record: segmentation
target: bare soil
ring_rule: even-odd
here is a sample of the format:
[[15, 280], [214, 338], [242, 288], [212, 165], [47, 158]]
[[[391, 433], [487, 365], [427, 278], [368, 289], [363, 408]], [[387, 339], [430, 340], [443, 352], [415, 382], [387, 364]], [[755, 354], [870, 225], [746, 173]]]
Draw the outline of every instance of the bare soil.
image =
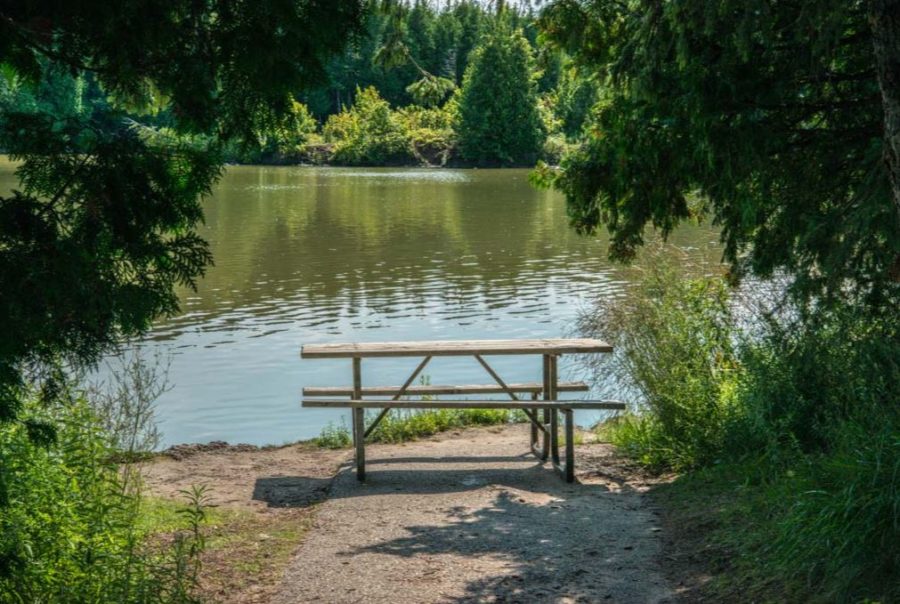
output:
[[223, 602], [423, 603], [432, 602], [672, 602], [678, 596], [662, 567], [664, 531], [659, 513], [646, 493], [660, 480], [643, 474], [604, 444], [578, 445], [576, 455], [578, 483], [569, 485], [527, 452], [527, 426], [465, 429], [402, 445], [368, 445], [367, 483], [359, 484], [350, 466], [350, 452], [321, 450], [308, 445], [263, 449], [217, 445], [210, 450], [181, 449], [148, 464], [144, 473], [151, 492], [169, 498], [193, 484], [207, 484], [215, 505], [242, 511], [243, 526], [225, 530], [226, 547], [215, 547], [204, 568], [204, 594]]

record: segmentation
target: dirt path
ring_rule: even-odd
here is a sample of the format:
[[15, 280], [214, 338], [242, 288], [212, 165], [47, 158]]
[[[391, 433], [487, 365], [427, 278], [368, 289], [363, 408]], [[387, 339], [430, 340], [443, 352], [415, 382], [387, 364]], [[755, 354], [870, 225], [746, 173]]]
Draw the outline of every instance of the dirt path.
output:
[[[499, 429], [475, 429], [403, 445], [370, 446], [367, 484], [359, 484], [347, 466], [336, 476], [325, 501], [314, 516], [313, 526], [287, 568], [274, 602], [281, 604], [308, 602], [336, 603], [524, 602], [586, 602], [647, 603], [673, 600], [658, 564], [660, 545], [656, 516], [642, 495], [645, 485], [632, 479], [603, 444], [578, 447], [579, 484], [568, 485], [527, 453], [527, 426], [516, 426]], [[278, 480], [306, 480], [302, 475]]]

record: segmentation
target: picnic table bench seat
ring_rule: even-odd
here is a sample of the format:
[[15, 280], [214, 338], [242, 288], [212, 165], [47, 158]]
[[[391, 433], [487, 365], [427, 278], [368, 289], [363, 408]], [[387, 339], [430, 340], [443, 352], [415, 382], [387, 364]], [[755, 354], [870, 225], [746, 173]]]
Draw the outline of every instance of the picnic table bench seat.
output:
[[[603, 400], [561, 400], [556, 397], [560, 392], [583, 392], [590, 389], [584, 382], [558, 382], [557, 359], [563, 354], [608, 353], [613, 349], [604, 342], [592, 339], [531, 339], [527, 340], [483, 340], [361, 343], [304, 345], [300, 354], [304, 358], [352, 358], [353, 386], [305, 387], [301, 404], [305, 407], [348, 408], [353, 411], [353, 438], [355, 450], [357, 479], [365, 480], [365, 439], [391, 409], [521, 409], [531, 422], [531, 451], [541, 460], [551, 459], [554, 468], [564, 476], [567, 482], [574, 482], [574, 413], [575, 409], [622, 410], [625, 406], [622, 402]], [[454, 385], [411, 385], [433, 356], [473, 356], [494, 380], [496, 384]], [[375, 357], [424, 357], [402, 386], [362, 386], [361, 360]], [[485, 360], [483, 355], [519, 355], [540, 353], [543, 357], [543, 381], [507, 384]], [[431, 397], [445, 395], [475, 395], [479, 394], [506, 394], [511, 400], [483, 399], [439, 399]], [[559, 413], [564, 416], [565, 448], [565, 462], [561, 458], [559, 448]], [[365, 409], [381, 409], [380, 413], [369, 426], [365, 426]], [[530, 394], [532, 399], [519, 399], [519, 394]], [[539, 433], [542, 437], [541, 448], [537, 446]], [[409, 396], [428, 397], [415, 399], [403, 398]]]
[[[405, 390], [406, 395], [432, 396], [444, 395], [504, 394], [507, 390], [497, 384], [449, 385], [429, 385], [411, 385]], [[354, 391], [352, 385], [333, 387], [303, 387], [303, 397], [352, 396]], [[540, 382], [508, 383], [507, 387], [511, 392], [537, 395], [543, 391], [544, 385]], [[375, 397], [394, 396], [400, 391], [401, 386], [368, 386], [361, 389], [362, 395]], [[557, 392], [586, 392], [590, 390], [589, 386], [583, 381], [559, 382]]]

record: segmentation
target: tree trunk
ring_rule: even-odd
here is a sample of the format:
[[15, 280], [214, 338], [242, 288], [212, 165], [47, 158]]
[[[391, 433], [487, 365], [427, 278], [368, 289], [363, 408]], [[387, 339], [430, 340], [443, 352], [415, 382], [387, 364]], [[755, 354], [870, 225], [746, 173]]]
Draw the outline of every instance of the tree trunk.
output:
[[888, 170], [896, 216], [900, 222], [900, 0], [869, 0], [869, 19], [872, 30], [877, 71], [884, 112], [884, 159]]

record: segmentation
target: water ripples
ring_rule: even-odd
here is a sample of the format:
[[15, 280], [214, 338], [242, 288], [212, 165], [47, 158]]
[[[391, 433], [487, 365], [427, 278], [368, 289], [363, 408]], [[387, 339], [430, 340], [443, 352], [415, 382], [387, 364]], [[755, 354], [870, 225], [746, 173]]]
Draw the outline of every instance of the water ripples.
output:
[[[264, 168], [230, 167], [205, 209], [207, 222], [203, 234], [210, 242], [216, 262], [196, 291], [181, 291], [182, 314], [157, 323], [147, 343], [173, 353], [170, 380], [175, 386], [158, 404], [166, 444], [214, 439], [265, 444], [312, 437], [329, 421], [340, 421], [342, 414], [331, 410], [301, 410], [298, 403], [302, 386], [343, 384], [349, 380], [349, 365], [340, 361], [299, 361], [300, 345], [313, 342], [430, 339], [557, 337], [570, 333], [576, 314], [599, 296], [617, 295], [627, 283], [629, 273], [606, 262], [604, 240], [577, 237], [568, 226], [562, 197], [529, 187], [525, 170], [405, 170]], [[402, 382], [416, 362], [413, 358], [367, 362], [363, 377], [368, 384]], [[470, 359], [436, 359], [430, 369], [434, 381], [478, 381], [481, 369]], [[540, 359], [499, 358], [494, 363], [505, 379], [538, 379]], [[679, 235], [697, 253], [718, 253], [709, 228]], [[577, 367], [564, 358], [562, 371], [577, 374]]]

